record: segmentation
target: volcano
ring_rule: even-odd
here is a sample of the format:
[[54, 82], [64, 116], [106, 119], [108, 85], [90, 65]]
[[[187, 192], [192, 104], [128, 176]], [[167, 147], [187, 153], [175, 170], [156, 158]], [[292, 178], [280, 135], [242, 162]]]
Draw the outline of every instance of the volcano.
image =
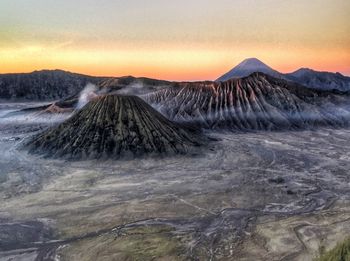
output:
[[226, 81], [233, 78], [240, 78], [248, 76], [253, 73], [257, 72], [261, 72], [277, 78], [283, 78], [283, 75], [277, 71], [273, 69], [258, 59], [256, 58], [248, 58], [243, 61], [228, 72], [217, 79], [216, 81]]
[[193, 147], [202, 144], [199, 140], [195, 129], [185, 127], [168, 120], [141, 99], [134, 96], [128, 96], [109, 95], [102, 96], [89, 103], [68, 120], [38, 135], [28, 142], [25, 146], [30, 153], [41, 154], [51, 157], [61, 157], [71, 159], [116, 158], [141, 156], [147, 154], [182, 154], [186, 153]]

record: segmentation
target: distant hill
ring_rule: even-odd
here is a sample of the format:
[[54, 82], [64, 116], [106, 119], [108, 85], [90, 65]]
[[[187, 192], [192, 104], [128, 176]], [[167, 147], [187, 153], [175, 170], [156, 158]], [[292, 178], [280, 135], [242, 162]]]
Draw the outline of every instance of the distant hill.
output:
[[307, 68], [303, 68], [289, 74], [285, 74], [286, 78], [292, 81], [294, 81], [305, 86], [323, 90], [331, 90], [350, 91], [350, 77], [347, 77], [339, 73], [321, 72], [316, 71]]
[[36, 100], [40, 101], [49, 100], [54, 100], [77, 94], [89, 83], [97, 84], [105, 78], [100, 77], [96, 77], [73, 73], [60, 70], [45, 70], [41, 71], [35, 71], [31, 73], [0, 74], [0, 99], [15, 100]]
[[285, 74], [278, 72], [259, 60], [255, 58], [251, 58], [245, 60], [239, 64], [227, 73], [218, 78], [216, 81], [226, 81], [230, 79], [246, 77], [255, 72], [261, 72], [279, 79], [283, 79], [295, 82], [309, 88], [324, 90], [350, 91], [350, 77], [347, 77], [339, 73], [321, 72], [306, 68], [302, 68], [294, 72]]

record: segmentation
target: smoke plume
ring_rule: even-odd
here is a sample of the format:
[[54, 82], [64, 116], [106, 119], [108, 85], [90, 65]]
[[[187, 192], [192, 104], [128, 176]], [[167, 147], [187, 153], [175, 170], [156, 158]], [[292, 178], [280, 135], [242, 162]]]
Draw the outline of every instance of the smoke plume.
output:
[[82, 108], [90, 101], [97, 96], [96, 91], [97, 93], [98, 89], [95, 84], [88, 83], [82, 91], [80, 92], [78, 104], [77, 103], [76, 109], [78, 109], [78, 110]]

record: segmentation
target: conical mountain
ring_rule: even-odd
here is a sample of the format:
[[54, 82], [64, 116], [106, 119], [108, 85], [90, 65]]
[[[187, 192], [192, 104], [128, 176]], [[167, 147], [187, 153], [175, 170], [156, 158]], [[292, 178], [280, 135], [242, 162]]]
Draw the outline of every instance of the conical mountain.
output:
[[246, 77], [255, 72], [261, 72], [274, 77], [279, 78], [283, 78], [283, 75], [277, 71], [273, 69], [258, 59], [256, 58], [250, 58], [243, 61], [231, 70], [217, 79], [216, 81], [226, 81], [230, 79]]
[[127, 96], [109, 95], [97, 98], [89, 103], [81, 110], [65, 122], [38, 135], [24, 146], [29, 149], [29, 153], [37, 153], [44, 154], [51, 157], [60, 157], [72, 159], [99, 158], [119, 158], [125, 156], [140, 156], [144, 154], [159, 154], [178, 153], [182, 154], [187, 152], [194, 146], [201, 145], [195, 130], [186, 128], [168, 120], [140, 98], [133, 96]]

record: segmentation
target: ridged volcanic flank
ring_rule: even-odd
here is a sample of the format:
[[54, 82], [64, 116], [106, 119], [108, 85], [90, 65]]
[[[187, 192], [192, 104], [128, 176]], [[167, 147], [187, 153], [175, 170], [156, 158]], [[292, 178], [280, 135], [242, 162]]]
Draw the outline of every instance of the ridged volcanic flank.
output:
[[174, 88], [165, 89], [149, 95], [145, 99], [167, 117], [172, 120], [182, 122], [190, 122], [206, 128], [226, 128], [244, 130], [270, 130], [312, 127], [318, 125], [341, 126], [348, 124], [350, 115], [349, 98], [345, 96], [337, 95], [331, 92], [311, 90], [299, 85], [271, 77], [262, 73], [255, 73], [248, 77], [240, 79], [234, 79], [224, 82], [188, 83], [183, 83]]
[[200, 144], [196, 135], [190, 130], [168, 120], [141, 99], [134, 96], [125, 96], [109, 95], [101, 97], [96, 100], [89, 103], [80, 111], [67, 121], [38, 135], [26, 145], [30, 153], [42, 153], [52, 157], [63, 157], [73, 159], [96, 158], [118, 158], [122, 156], [140, 156], [144, 154], [185, 153], [193, 146], [197, 146]]

